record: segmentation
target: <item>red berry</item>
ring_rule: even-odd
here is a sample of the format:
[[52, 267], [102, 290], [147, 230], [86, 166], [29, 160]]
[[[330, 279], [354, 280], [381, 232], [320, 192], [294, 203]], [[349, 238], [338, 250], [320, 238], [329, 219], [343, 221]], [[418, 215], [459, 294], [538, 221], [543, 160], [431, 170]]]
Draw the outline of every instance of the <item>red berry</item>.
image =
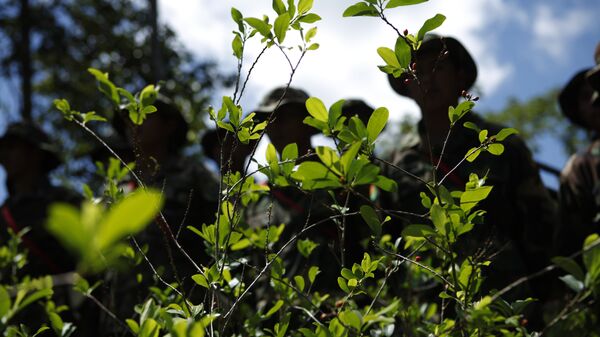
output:
[[403, 32], [404, 36], [407, 36], [408, 35], [408, 31], [406, 28]]
[[410, 78], [406, 78], [404, 81], [404, 84], [408, 84], [407, 85], [411, 83], [411, 79]]
[[467, 94], [466, 90], [462, 90], [461, 92], [461, 96], [464, 97], [468, 96], [467, 95]]
[[526, 318], [522, 318], [520, 322], [521, 326], [526, 326], [528, 324], [528, 320]]
[[417, 262], [421, 261], [422, 257], [421, 259], [421, 256], [417, 256], [419, 255], [415, 256], [415, 261]]

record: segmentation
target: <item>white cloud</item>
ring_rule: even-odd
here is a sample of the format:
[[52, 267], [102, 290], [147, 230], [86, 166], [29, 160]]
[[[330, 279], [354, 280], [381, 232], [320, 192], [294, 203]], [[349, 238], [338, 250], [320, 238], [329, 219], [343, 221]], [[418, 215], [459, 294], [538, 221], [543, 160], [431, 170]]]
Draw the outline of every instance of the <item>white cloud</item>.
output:
[[572, 8], [568, 11], [563, 11], [559, 12], [546, 5], [540, 5], [535, 9], [532, 26], [534, 37], [534, 43], [536, 47], [545, 52], [557, 61], [565, 61], [568, 54], [564, 52], [569, 50], [573, 39], [583, 33], [591, 27], [593, 27], [595, 16], [593, 12], [582, 8]]
[[[322, 48], [306, 55], [292, 85], [304, 88], [311, 94], [319, 97], [329, 105], [339, 99], [351, 97], [362, 98], [373, 106], [385, 106], [389, 108], [394, 119], [405, 113], [418, 114], [418, 108], [410, 100], [400, 97], [391, 90], [385, 75], [375, 67], [382, 63], [375, 50], [381, 46], [393, 46], [396, 36], [394, 31], [377, 18], [342, 18], [342, 11], [356, 1], [336, 1], [323, 0], [315, 2], [315, 11], [324, 19], [317, 23], [318, 33], [315, 39]], [[495, 23], [523, 19], [523, 12], [510, 6], [506, 0], [464, 0], [459, 2], [438, 0], [416, 6], [399, 8], [389, 11], [389, 18], [401, 31], [405, 28], [415, 33], [424, 21], [437, 13], [442, 13], [448, 17], [438, 33], [455, 36], [463, 42], [472, 53], [479, 66], [480, 79], [477, 85], [488, 95], [511, 76], [512, 66], [503, 63], [494, 56], [495, 37], [482, 34]], [[231, 5], [237, 8], [246, 16], [260, 16], [264, 13], [271, 13], [271, 0], [260, 1], [228, 0], [220, 1], [198, 0], [194, 1], [174, 0], [164, 0], [160, 2], [162, 19], [172, 26], [186, 45], [200, 55], [215, 57], [223, 68], [235, 70], [235, 60], [230, 52], [231, 31], [235, 28], [229, 13]], [[250, 81], [246, 97], [242, 102], [246, 109], [253, 109], [262, 95], [275, 86], [286, 83], [289, 75], [289, 67], [279, 51], [272, 47], [256, 68]], [[252, 48], [247, 59], [252, 61], [260, 50]]]

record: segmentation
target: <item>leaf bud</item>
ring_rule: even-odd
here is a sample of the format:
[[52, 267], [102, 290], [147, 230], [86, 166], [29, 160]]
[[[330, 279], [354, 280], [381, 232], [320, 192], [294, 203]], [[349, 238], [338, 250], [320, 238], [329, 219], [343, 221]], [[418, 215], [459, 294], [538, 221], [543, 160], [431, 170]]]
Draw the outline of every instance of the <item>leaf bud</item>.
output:
[[468, 93], [467, 92], [466, 90], [462, 90], [461, 93], [461, 95], [462, 97], [466, 97]]
[[421, 256], [417, 255], [414, 260], [417, 262], [421, 261], [422, 257], [421, 259]]
[[404, 36], [407, 36], [408, 35], [408, 31], [406, 28], [403, 32]]
[[404, 81], [405, 86], [406, 85], [410, 84], [412, 80], [410, 78], [406, 78]]
[[413, 62], [411, 65], [411, 70], [416, 71], [416, 62]]

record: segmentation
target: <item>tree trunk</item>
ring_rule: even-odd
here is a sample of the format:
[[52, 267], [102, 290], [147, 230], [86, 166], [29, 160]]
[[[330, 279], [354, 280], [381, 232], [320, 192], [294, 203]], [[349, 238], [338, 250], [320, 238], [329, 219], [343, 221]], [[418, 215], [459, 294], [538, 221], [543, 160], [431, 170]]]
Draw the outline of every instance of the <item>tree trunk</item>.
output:
[[159, 39], [158, 20], [158, 11], [157, 0], [149, 0], [150, 12], [151, 39], [151, 49], [152, 71], [152, 81], [155, 83], [163, 79], [162, 59], [161, 54]]
[[29, 1], [27, 0], [21, 0], [20, 3], [21, 4], [20, 9], [19, 22], [21, 30], [20, 39], [21, 37], [20, 46], [20, 70], [21, 80], [22, 102], [22, 106], [21, 115], [23, 120], [27, 121], [31, 121], [32, 117], [32, 72], [31, 57], [30, 34], [30, 26], [31, 28]]

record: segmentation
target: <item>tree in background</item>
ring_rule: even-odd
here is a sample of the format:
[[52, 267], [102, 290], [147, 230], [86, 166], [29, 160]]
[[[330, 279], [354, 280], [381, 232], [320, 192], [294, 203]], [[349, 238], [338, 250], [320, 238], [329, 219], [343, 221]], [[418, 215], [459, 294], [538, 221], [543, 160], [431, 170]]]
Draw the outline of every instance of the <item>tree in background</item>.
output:
[[[25, 97], [24, 102], [31, 101], [30, 114], [24, 104], [20, 117], [27, 120], [29, 113], [34, 120], [62, 134], [61, 140], [68, 156], [76, 158], [89, 152], [93, 143], [78, 130], [51, 111], [53, 98], [65, 97], [84, 112], [95, 109], [105, 115], [111, 115], [111, 106], [103, 100], [90, 100], [89, 97], [98, 97], [97, 89], [86, 68], [93, 67], [110, 73], [115, 81], [132, 91], [140, 90], [143, 85], [162, 80], [161, 91], [172, 98], [181, 108], [190, 124], [190, 139], [203, 127], [203, 111], [215, 89], [229, 80], [217, 73], [214, 62], [197, 59], [178, 42], [174, 32], [168, 27], [157, 22], [158, 15], [155, 1], [104, 0], [59, 0], [15, 2], [0, 0], [0, 54], [1, 74], [7, 81], [32, 84], [32, 98]], [[18, 97], [27, 93], [22, 90], [12, 93], [3, 93], [1, 100], [5, 100], [7, 96]], [[31, 70], [25, 73], [24, 60], [31, 58]], [[22, 47], [27, 38], [31, 41], [27, 48]], [[109, 130], [97, 130], [106, 136]], [[23, 9], [28, 11], [23, 17]]]

